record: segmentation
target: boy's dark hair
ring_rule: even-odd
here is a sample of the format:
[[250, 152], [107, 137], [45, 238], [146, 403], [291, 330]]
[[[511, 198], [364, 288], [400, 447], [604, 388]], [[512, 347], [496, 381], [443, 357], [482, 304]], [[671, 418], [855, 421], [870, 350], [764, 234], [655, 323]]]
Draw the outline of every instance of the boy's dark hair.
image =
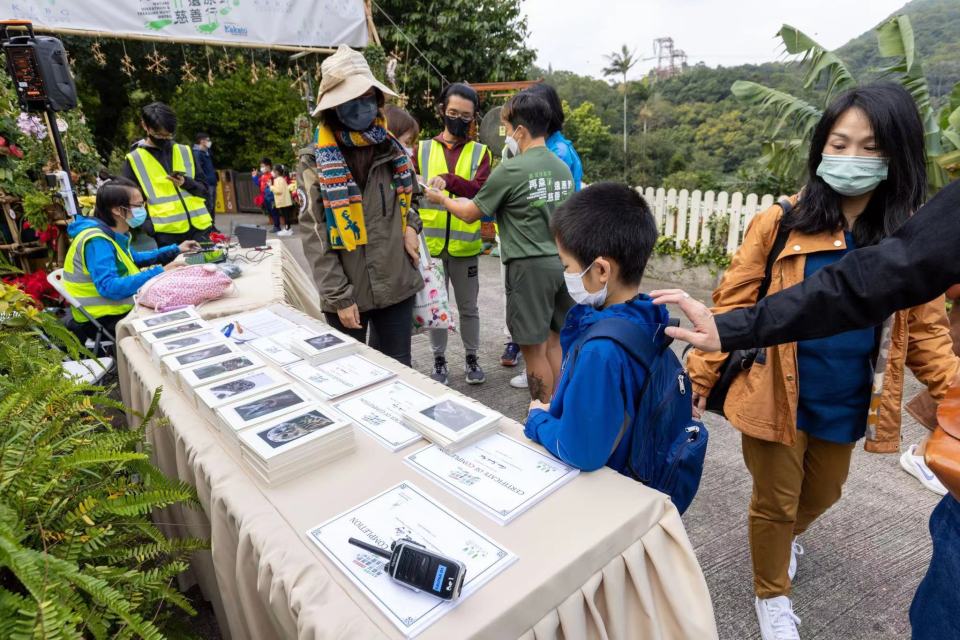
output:
[[273, 168], [273, 164], [270, 158], [264, 157], [260, 160], [260, 165], [265, 165], [271, 168], [272, 169]]
[[198, 132], [195, 137], [195, 143], [199, 144], [199, 143], [210, 138], [209, 134], [205, 132]]
[[557, 242], [585, 268], [601, 256], [615, 260], [620, 269], [619, 278], [624, 285], [639, 285], [659, 234], [651, 211], [642, 196], [629, 186], [613, 182], [600, 182], [592, 185], [573, 195], [556, 210], [551, 222], [551, 229]]
[[177, 125], [177, 117], [173, 110], [166, 104], [159, 102], [154, 102], [144, 106], [141, 110], [141, 117], [145, 125], [150, 129], [157, 131], [164, 131], [170, 134], [175, 134]]
[[117, 225], [113, 215], [112, 209], [118, 207], [129, 207], [131, 199], [131, 192], [138, 190], [137, 184], [125, 177], [116, 177], [108, 180], [97, 189], [95, 203], [94, 216], [111, 227]]
[[547, 134], [550, 135], [562, 130], [565, 121], [565, 117], [563, 111], [562, 102], [555, 88], [551, 85], [542, 82], [533, 85], [526, 90], [536, 95], [543, 97], [548, 103], [551, 109], [551, 118], [548, 129]]
[[510, 123], [513, 127], [524, 126], [534, 138], [544, 137], [548, 131], [552, 116], [552, 110], [548, 102], [542, 97], [527, 91], [522, 91], [511, 98], [503, 107], [501, 113], [501, 119]]

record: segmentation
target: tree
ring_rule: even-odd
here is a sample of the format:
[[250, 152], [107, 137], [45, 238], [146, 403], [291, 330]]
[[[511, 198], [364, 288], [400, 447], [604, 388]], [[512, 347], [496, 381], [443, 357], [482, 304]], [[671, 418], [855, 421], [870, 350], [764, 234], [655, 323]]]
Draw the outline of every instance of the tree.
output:
[[256, 166], [262, 156], [268, 156], [277, 163], [293, 163], [291, 123], [305, 110], [301, 96], [290, 85], [290, 79], [283, 76], [272, 79], [261, 75], [254, 84], [249, 67], [242, 66], [232, 75], [219, 79], [212, 85], [201, 82], [182, 86], [171, 101], [178, 115], [178, 139], [189, 142], [196, 133], [202, 131], [209, 133], [216, 141], [216, 160], [218, 165], [243, 170]]
[[616, 52], [604, 56], [610, 65], [603, 69], [603, 75], [608, 76], [622, 75], [623, 108], [623, 137], [624, 171], [626, 174], [627, 150], [627, 140], [628, 136], [627, 125], [627, 73], [640, 61], [635, 56], [635, 51], [631, 52], [625, 44], [621, 48], [621, 52]]
[[526, 46], [528, 35], [526, 18], [522, 12], [520, 0], [447, 0], [441, 3], [430, 0], [378, 0], [374, 4], [374, 20], [386, 53], [401, 59], [396, 74], [398, 92], [408, 97], [407, 107], [420, 121], [421, 126], [428, 130], [438, 123], [435, 106], [444, 82], [441, 75], [451, 82], [461, 81], [478, 82], [520, 80], [535, 57], [535, 52]]
[[[928, 178], [933, 192], [942, 187], [948, 180], [947, 169], [955, 163], [960, 145], [960, 104], [949, 104], [938, 112], [933, 107], [927, 82], [914, 43], [913, 31], [909, 17], [903, 15], [894, 17], [877, 27], [876, 32], [879, 56], [892, 59], [891, 64], [882, 70], [884, 74], [896, 78], [913, 97], [924, 125]], [[824, 110], [793, 94], [749, 81], [737, 80], [731, 87], [733, 94], [773, 115], [764, 161], [776, 175], [799, 182], [808, 149], [809, 139]], [[801, 64], [805, 66], [804, 89], [823, 85], [823, 106], [827, 104], [836, 93], [856, 86], [857, 82], [848, 67], [838, 55], [825, 49], [807, 35], [788, 25], [783, 25], [778, 34], [789, 54], [802, 55]]]
[[564, 131], [567, 136], [580, 156], [589, 182], [602, 175], [595, 172], [597, 167], [608, 155], [608, 148], [611, 137], [609, 127], [605, 125], [596, 113], [594, 104], [590, 102], [583, 102], [576, 109], [572, 109], [566, 100], [562, 102], [565, 118]]

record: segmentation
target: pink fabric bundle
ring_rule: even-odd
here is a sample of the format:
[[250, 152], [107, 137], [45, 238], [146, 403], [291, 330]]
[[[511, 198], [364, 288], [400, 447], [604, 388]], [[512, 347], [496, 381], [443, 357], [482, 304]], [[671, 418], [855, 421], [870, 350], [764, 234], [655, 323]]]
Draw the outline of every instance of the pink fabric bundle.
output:
[[190, 305], [199, 305], [205, 302], [223, 297], [233, 287], [233, 282], [228, 276], [212, 265], [192, 265], [164, 273], [148, 281], [138, 292], [137, 303], [161, 312]]

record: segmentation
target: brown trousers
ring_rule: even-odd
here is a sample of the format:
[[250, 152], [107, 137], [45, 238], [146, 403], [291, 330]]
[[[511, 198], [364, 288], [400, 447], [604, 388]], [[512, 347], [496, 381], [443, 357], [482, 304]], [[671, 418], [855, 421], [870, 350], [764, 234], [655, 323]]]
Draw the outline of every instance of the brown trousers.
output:
[[753, 569], [755, 594], [761, 599], [790, 594], [791, 585], [787, 575], [793, 537], [804, 532], [813, 521], [839, 500], [848, 472], [854, 444], [839, 444], [812, 437], [798, 430], [795, 446], [789, 446], [742, 435], [742, 448], [744, 460], [753, 478], [753, 490], [749, 510], [749, 537]]

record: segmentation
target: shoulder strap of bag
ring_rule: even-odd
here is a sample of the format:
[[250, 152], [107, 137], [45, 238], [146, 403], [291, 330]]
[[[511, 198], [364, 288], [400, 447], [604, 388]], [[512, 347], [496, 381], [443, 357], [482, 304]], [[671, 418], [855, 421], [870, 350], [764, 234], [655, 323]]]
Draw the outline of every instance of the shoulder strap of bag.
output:
[[775, 262], [785, 247], [789, 236], [790, 230], [784, 227], [782, 223], [785, 217], [789, 214], [793, 207], [792, 203], [786, 196], [777, 201], [782, 210], [782, 215], [778, 222], [778, 228], [773, 245], [768, 253], [766, 263], [764, 277], [761, 282], [758, 294], [758, 301], [766, 297], [772, 278], [772, 270]]
[[654, 360], [669, 346], [671, 340], [665, 337], [660, 341], [641, 329], [638, 325], [623, 318], [612, 317], [599, 320], [589, 328], [577, 346], [578, 350], [588, 341], [599, 338], [606, 338], [614, 341], [622, 348], [649, 373]]

